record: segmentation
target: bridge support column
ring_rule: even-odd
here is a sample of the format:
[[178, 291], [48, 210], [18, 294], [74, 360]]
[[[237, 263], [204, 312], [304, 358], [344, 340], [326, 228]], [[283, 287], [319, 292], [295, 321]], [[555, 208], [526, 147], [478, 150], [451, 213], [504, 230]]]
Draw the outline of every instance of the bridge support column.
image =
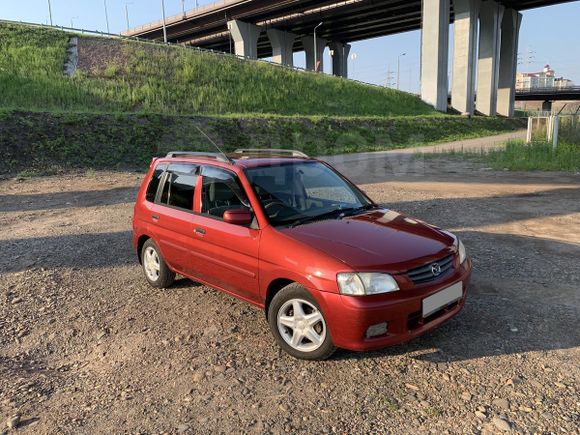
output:
[[454, 0], [454, 13], [455, 11], [454, 34], [453, 72], [452, 81], [452, 107], [460, 112], [464, 114], [474, 114], [474, 96], [476, 40], [477, 28], [477, 21], [479, 13], [480, 4], [480, 0]]
[[500, 41], [500, 32], [504, 8], [505, 7], [494, 1], [488, 1], [481, 4], [480, 19], [479, 52], [476, 106], [477, 110], [485, 115], [492, 116], [496, 116], [499, 59]]
[[497, 104], [497, 114], [511, 118], [514, 114], [517, 56], [519, 33], [522, 17], [522, 15], [515, 10], [511, 9], [506, 9], [503, 18], [501, 28], [500, 63], [499, 68]]
[[332, 42], [328, 45], [332, 51], [332, 71], [333, 75], [346, 78], [348, 77], [348, 58], [350, 51], [352, 45], [338, 42]]
[[251, 58], [256, 60], [258, 56], [257, 49], [257, 42], [262, 29], [258, 26], [238, 20], [228, 21], [228, 28], [230, 31], [234, 42], [235, 52], [236, 55]]
[[552, 101], [550, 100], [544, 100], [542, 104], [542, 111], [547, 112], [551, 112], [552, 110]]
[[314, 36], [305, 36], [301, 38], [303, 43], [306, 56], [306, 69], [313, 71], [323, 71], [323, 56], [327, 43], [326, 39], [320, 38], [316, 38], [316, 50], [317, 54], [316, 57], [318, 64], [318, 66], [315, 65], [314, 44]]
[[436, 110], [446, 112], [448, 104], [448, 59], [449, 37], [450, 5], [450, 0], [423, 0], [422, 5], [421, 63], [421, 97], [425, 102], [434, 106]]
[[271, 43], [273, 52], [273, 62], [289, 66], [293, 66], [293, 47], [296, 36], [295, 34], [276, 29], [268, 29], [267, 34]]

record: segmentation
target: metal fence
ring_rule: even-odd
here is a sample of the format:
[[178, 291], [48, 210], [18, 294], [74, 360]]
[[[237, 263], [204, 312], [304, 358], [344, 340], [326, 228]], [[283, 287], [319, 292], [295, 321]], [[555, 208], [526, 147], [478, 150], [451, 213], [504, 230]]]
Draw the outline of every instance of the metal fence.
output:
[[546, 141], [552, 143], [553, 149], [557, 149], [558, 140], [561, 135], [571, 138], [580, 138], [580, 115], [576, 114], [550, 114], [552, 113], [541, 116], [529, 116], [528, 122], [526, 142], [529, 143], [536, 141]]

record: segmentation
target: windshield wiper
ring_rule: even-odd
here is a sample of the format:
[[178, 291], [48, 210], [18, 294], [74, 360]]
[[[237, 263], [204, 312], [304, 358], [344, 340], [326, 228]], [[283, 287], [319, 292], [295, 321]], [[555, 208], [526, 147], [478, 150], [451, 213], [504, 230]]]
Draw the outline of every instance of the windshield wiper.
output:
[[336, 218], [340, 217], [340, 214], [344, 211], [340, 209], [336, 209], [329, 212], [318, 215], [312, 216], [306, 216], [299, 218], [292, 223], [289, 227], [291, 228], [311, 222], [321, 220], [328, 219], [338, 214]]
[[348, 216], [352, 216], [359, 213], [370, 210], [374, 209], [379, 208], [379, 206], [374, 204], [367, 204], [365, 205], [360, 207], [343, 209], [342, 211], [343, 213], [338, 217], [341, 218], [341, 219]]
[[291, 229], [299, 225], [302, 225], [310, 222], [327, 219], [334, 217], [338, 219], [341, 219], [347, 216], [351, 216], [357, 213], [368, 210], [373, 209], [379, 207], [374, 204], [369, 204], [359, 207], [353, 207], [340, 209], [336, 209], [329, 212], [314, 216], [307, 216], [299, 218], [289, 225]]

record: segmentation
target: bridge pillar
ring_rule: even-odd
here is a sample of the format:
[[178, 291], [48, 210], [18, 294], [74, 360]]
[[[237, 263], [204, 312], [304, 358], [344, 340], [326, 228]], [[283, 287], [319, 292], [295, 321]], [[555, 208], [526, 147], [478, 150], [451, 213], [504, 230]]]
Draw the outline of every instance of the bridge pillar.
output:
[[500, 30], [505, 7], [494, 1], [482, 2], [480, 14], [480, 24], [479, 47], [477, 88], [476, 107], [478, 111], [487, 116], [496, 116], [499, 59], [500, 41]]
[[454, 43], [453, 64], [452, 87], [451, 103], [453, 108], [464, 114], [474, 114], [474, 98], [476, 39], [477, 29], [477, 21], [479, 13], [480, 4], [480, 0], [454, 0], [454, 10], [455, 14], [454, 31]]
[[332, 51], [332, 71], [333, 75], [346, 78], [348, 77], [348, 57], [351, 49], [351, 45], [339, 42], [330, 42], [329, 47]]
[[551, 112], [552, 110], [552, 101], [550, 100], [544, 100], [542, 104], [542, 111], [547, 112]]
[[268, 29], [267, 34], [271, 43], [273, 52], [273, 62], [289, 66], [293, 66], [293, 47], [296, 36], [295, 34], [276, 29]]
[[316, 38], [316, 46], [318, 67], [317, 69], [315, 65], [314, 46], [314, 36], [303, 36], [302, 39], [306, 56], [306, 69], [313, 71], [323, 72], [323, 55], [327, 44], [327, 40], [320, 38]]
[[450, 0], [423, 0], [422, 5], [421, 61], [421, 98], [426, 102], [434, 106], [436, 110], [446, 112], [448, 104], [448, 58], [449, 36], [450, 4]]
[[522, 15], [515, 10], [511, 9], [506, 9], [502, 20], [499, 70], [497, 104], [497, 113], [503, 116], [510, 117], [514, 116], [517, 56], [519, 33], [522, 17]]
[[258, 26], [238, 20], [232, 20], [227, 23], [234, 43], [235, 51], [235, 55], [256, 59], [258, 58], [257, 42], [262, 29]]

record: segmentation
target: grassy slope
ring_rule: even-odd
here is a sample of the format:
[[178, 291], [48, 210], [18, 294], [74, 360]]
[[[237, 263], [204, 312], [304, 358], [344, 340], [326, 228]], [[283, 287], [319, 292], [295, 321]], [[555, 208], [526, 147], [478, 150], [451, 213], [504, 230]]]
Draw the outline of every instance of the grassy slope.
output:
[[[24, 110], [168, 113], [175, 114], [205, 114], [268, 113], [283, 115], [389, 116], [396, 115], [435, 115], [433, 109], [414, 96], [390, 89], [369, 86], [328, 76], [294, 71], [259, 62], [245, 62], [231, 56], [222, 56], [179, 47], [163, 47], [150, 44], [81, 37], [81, 51], [84, 45], [96, 48], [107, 57], [102, 64], [93, 65], [71, 79], [62, 76], [69, 34], [58, 31], [0, 24], [0, 107]], [[91, 65], [90, 55], [81, 55], [81, 67], [84, 59]]]
[[388, 149], [493, 134], [523, 127], [521, 121], [492, 118], [466, 118], [439, 114], [415, 97], [398, 91], [368, 86], [332, 77], [288, 70], [263, 63], [243, 62], [232, 57], [199, 52], [178, 47], [161, 47], [150, 44], [114, 41], [100, 38], [81, 39], [81, 71], [72, 79], [62, 75], [69, 35], [61, 32], [0, 24], [0, 154], [0, 173], [12, 173], [32, 168], [42, 171], [54, 167], [143, 167], [151, 157], [175, 149], [206, 149], [206, 142], [201, 140], [194, 124], [203, 125], [228, 151], [240, 146], [298, 148], [314, 155]]
[[398, 148], [494, 133], [499, 129], [515, 129], [521, 126], [518, 120], [492, 120], [484, 118], [471, 119], [450, 116], [432, 117], [355, 118], [243, 117], [201, 117], [148, 114], [112, 114], [46, 113], [0, 111], [0, 174], [13, 173], [27, 169], [44, 172], [62, 167], [119, 168], [144, 168], [153, 156], [164, 154], [172, 150], [210, 150], [206, 140], [202, 138], [195, 126], [202, 126], [227, 152], [239, 147], [276, 147], [301, 149], [312, 155], [317, 155]]

